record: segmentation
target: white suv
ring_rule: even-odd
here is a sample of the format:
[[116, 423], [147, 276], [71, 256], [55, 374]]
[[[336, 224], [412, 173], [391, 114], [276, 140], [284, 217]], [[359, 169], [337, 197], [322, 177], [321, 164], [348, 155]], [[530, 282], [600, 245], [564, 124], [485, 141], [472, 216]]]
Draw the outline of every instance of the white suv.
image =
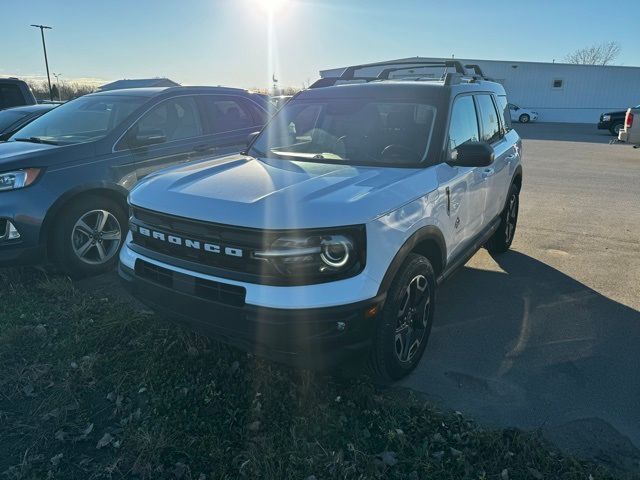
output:
[[[289, 363], [316, 368], [334, 365], [356, 354], [367, 353], [375, 372], [383, 379], [399, 379], [412, 370], [423, 354], [433, 321], [437, 286], [483, 246], [496, 253], [507, 251], [514, 237], [522, 178], [520, 137], [510, 126], [505, 91], [500, 84], [484, 80], [478, 67], [471, 75], [455, 60], [432, 65], [456, 70], [439, 79], [388, 80], [390, 72], [410, 67], [373, 64], [348, 67], [340, 78], [318, 80], [312, 88], [296, 95], [251, 142], [246, 152], [174, 168], [151, 176], [130, 193], [130, 232], [120, 255], [119, 273], [134, 295], [163, 315], [180, 320], [236, 346]], [[376, 66], [383, 70], [376, 76], [357, 76], [356, 72]]]

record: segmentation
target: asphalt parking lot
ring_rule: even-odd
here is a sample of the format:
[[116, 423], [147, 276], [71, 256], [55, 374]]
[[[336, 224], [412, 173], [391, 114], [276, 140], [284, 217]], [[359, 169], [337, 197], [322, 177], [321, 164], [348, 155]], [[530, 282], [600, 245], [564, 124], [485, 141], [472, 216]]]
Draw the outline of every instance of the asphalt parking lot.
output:
[[445, 408], [459, 410], [484, 424], [541, 430], [550, 440], [580, 455], [632, 466], [640, 466], [640, 374], [640, 152], [627, 145], [609, 145], [610, 136], [590, 125], [533, 124], [516, 127], [523, 138], [524, 178], [518, 229], [512, 251], [494, 259], [483, 249], [441, 289], [431, 340], [420, 366], [402, 385], [422, 392]]

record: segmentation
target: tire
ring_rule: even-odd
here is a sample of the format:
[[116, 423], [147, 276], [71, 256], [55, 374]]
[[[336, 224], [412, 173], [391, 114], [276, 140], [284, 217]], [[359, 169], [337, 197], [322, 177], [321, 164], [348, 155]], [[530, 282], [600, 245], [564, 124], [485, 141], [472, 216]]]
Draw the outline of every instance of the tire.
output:
[[531, 122], [530, 121], [530, 116], [527, 114], [523, 114], [519, 116], [519, 122], [523, 124]]
[[370, 356], [370, 367], [377, 380], [384, 383], [401, 379], [412, 371], [420, 361], [429, 338], [434, 316], [436, 280], [433, 268], [428, 259], [421, 255], [410, 254], [401, 266], [388, 291], [385, 305], [378, 319], [374, 340]]
[[515, 233], [517, 224], [519, 205], [519, 191], [517, 185], [512, 185], [509, 194], [506, 205], [501, 214], [501, 220], [498, 228], [486, 244], [485, 247], [490, 253], [495, 254], [504, 253], [510, 249]]
[[126, 234], [127, 222], [127, 216], [122, 206], [114, 200], [104, 197], [91, 195], [82, 197], [79, 201], [74, 201], [59, 214], [53, 226], [52, 239], [52, 260], [60, 270], [73, 278], [80, 278], [99, 274], [111, 270], [117, 261], [119, 252]]
[[623, 129], [623, 123], [616, 123], [610, 128], [610, 132], [612, 136], [618, 137], [619, 131]]

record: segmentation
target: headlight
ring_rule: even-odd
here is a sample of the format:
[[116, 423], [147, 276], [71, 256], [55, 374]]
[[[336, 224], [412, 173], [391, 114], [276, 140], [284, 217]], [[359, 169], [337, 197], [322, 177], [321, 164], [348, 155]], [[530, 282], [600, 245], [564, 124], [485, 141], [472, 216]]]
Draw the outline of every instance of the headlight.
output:
[[292, 283], [299, 284], [315, 283], [345, 278], [356, 275], [364, 268], [366, 257], [365, 234], [364, 227], [349, 227], [338, 231], [328, 230], [304, 231], [279, 236], [272, 241], [268, 247], [262, 250], [258, 250], [253, 253], [254, 258], [269, 262], [279, 274], [288, 278]]
[[611, 120], [611, 116], [609, 115], [603, 115], [601, 120], [606, 122]]
[[12, 190], [22, 188], [30, 185], [37, 179], [41, 172], [41, 169], [33, 168], [19, 170], [10, 172], [0, 173], [0, 191]]

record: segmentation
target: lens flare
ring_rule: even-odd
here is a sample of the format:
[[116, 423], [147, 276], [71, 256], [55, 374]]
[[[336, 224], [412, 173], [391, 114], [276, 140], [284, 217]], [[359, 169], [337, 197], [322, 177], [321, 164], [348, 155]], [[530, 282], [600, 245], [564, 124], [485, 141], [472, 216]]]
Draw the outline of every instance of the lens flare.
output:
[[260, 8], [266, 12], [270, 13], [274, 13], [278, 11], [284, 7], [288, 2], [288, 0], [253, 0]]

